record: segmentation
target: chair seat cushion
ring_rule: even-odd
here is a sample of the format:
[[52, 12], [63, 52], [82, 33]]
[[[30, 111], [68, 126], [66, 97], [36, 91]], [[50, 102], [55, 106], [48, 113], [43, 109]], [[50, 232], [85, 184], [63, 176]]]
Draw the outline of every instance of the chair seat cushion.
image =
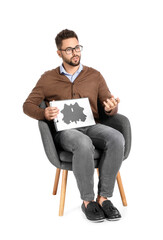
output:
[[[57, 154], [59, 154], [59, 157], [62, 162], [72, 162], [72, 158], [73, 154], [71, 152], [65, 151], [61, 151]], [[96, 160], [100, 158], [101, 156], [101, 151], [99, 149], [95, 149], [95, 153], [94, 158]]]

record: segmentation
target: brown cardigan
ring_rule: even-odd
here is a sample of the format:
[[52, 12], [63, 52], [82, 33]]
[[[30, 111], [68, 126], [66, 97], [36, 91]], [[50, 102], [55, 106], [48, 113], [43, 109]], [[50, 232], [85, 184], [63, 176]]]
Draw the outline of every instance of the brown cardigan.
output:
[[[97, 101], [98, 98], [102, 104], [106, 99], [111, 97], [111, 94], [104, 79], [100, 73], [96, 70], [87, 66], [83, 66], [83, 69], [79, 75], [72, 84], [69, 79], [65, 76], [60, 73], [60, 68], [58, 67], [55, 69], [45, 72], [41, 77], [37, 83], [35, 87], [29, 95], [23, 105], [23, 109], [25, 114], [38, 120], [42, 120], [45, 119], [44, 114], [44, 109], [41, 109], [39, 106], [44, 99], [48, 107], [49, 105], [49, 101], [56, 100], [61, 100], [88, 97], [89, 99], [95, 120], [98, 121], [99, 116], [98, 114]], [[111, 111], [111, 116], [117, 112], [117, 108]]]

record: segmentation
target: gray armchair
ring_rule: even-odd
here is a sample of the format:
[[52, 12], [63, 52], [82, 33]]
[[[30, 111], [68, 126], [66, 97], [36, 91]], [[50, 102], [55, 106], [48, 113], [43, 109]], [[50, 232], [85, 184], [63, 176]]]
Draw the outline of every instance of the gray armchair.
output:
[[[59, 216], [63, 216], [66, 190], [67, 178], [68, 170], [72, 171], [72, 153], [65, 151], [61, 149], [56, 147], [53, 138], [55, 131], [54, 125], [53, 121], [45, 121], [39, 120], [38, 122], [40, 131], [45, 152], [50, 162], [57, 168], [56, 173], [53, 191], [53, 195], [56, 195], [57, 191], [58, 183], [61, 169], [63, 170], [62, 173], [62, 177], [61, 194], [60, 199]], [[124, 116], [120, 114], [117, 114], [113, 116], [108, 116], [104, 113], [103, 109], [99, 103], [98, 104], [99, 113], [100, 117], [100, 121], [101, 123], [112, 127], [116, 129], [122, 133], [124, 137], [125, 141], [125, 145], [124, 160], [127, 159], [128, 156], [130, 152], [131, 144], [131, 128], [129, 120]], [[127, 206], [127, 203], [122, 183], [121, 179], [120, 172], [118, 172], [117, 177], [117, 181], [122, 201], [124, 206]], [[95, 149], [95, 168], [97, 168], [97, 173], [98, 171], [98, 163], [102, 152], [97, 149]], [[44, 101], [43, 101], [40, 106], [41, 108], [45, 108], [46, 106]]]

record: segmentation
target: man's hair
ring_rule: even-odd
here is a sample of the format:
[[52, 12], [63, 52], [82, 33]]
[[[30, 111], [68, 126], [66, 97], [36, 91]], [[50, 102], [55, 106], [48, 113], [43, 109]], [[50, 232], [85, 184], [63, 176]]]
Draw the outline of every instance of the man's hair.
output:
[[78, 41], [78, 37], [77, 35], [74, 31], [66, 29], [64, 30], [63, 30], [59, 33], [57, 35], [55, 39], [56, 45], [58, 49], [60, 49], [62, 45], [62, 40], [70, 38], [76, 38]]

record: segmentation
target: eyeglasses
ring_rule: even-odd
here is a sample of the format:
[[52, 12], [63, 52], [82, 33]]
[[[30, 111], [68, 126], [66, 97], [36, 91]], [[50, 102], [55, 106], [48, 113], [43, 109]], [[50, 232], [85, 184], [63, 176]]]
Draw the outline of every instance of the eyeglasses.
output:
[[65, 49], [58, 49], [61, 51], [65, 51], [67, 55], [69, 55], [73, 53], [73, 49], [74, 50], [77, 52], [81, 52], [83, 50], [83, 46], [79, 45], [75, 46], [74, 48], [70, 47], [69, 47]]

